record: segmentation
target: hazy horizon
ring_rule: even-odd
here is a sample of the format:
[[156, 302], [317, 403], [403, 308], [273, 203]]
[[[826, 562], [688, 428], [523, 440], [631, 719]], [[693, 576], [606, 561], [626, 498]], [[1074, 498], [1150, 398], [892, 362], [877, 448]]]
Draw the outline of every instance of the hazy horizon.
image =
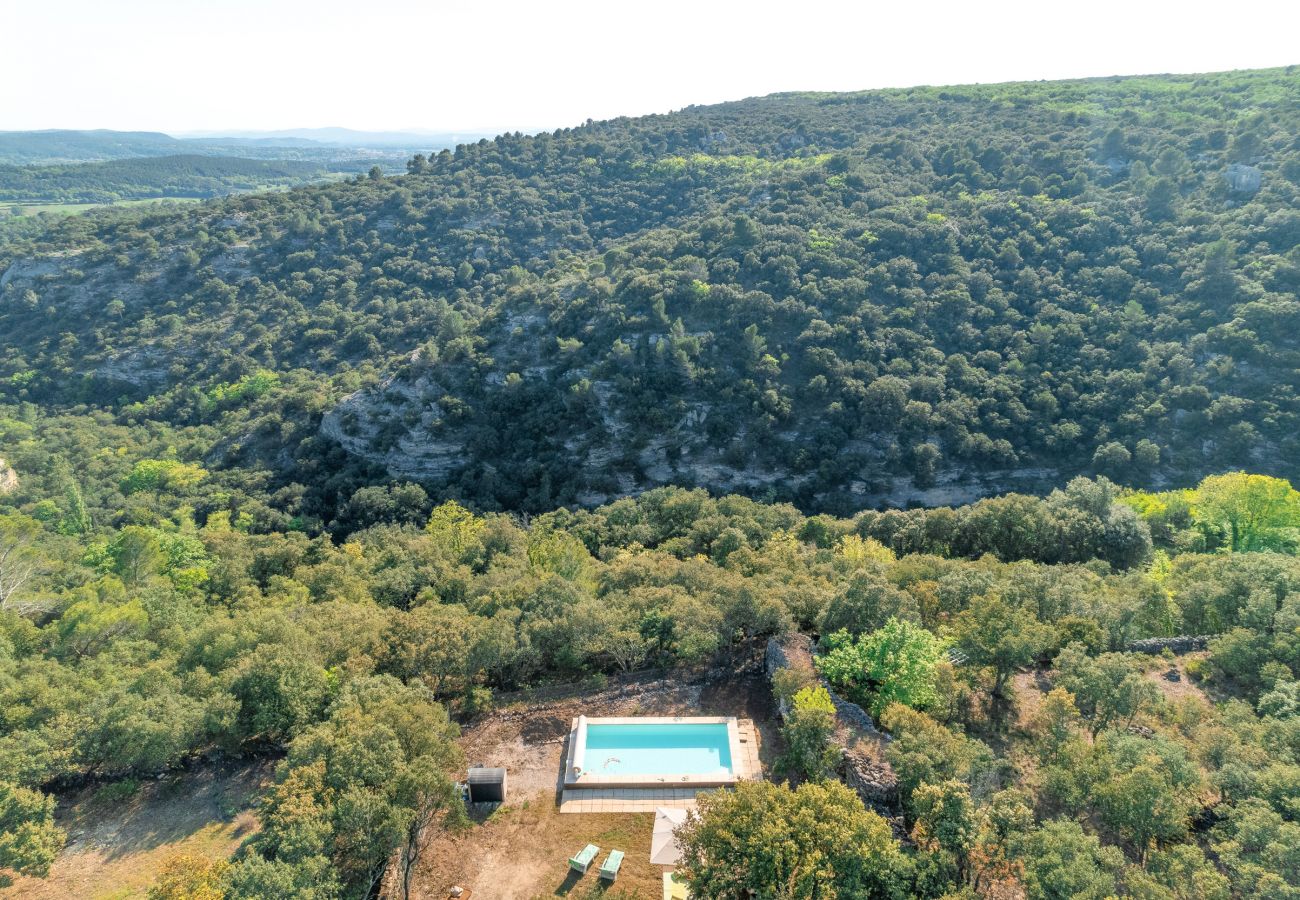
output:
[[203, 3], [198, 0], [128, 0], [110, 5], [85, 0], [23, 5], [11, 11], [13, 33], [23, 35], [0, 59], [0, 130], [105, 129], [178, 135], [329, 128], [438, 134], [552, 130], [596, 119], [641, 115], [785, 91], [825, 91], [1266, 68], [1300, 63], [1293, 37], [1300, 28], [1300, 3], [1275, 9], [1272, 25], [1243, 40], [1225, 40], [1221, 3], [1133, 4], [1102, 0], [1079, 10], [1014, 0], [980, 5], [941, 3], [898, 8], [819, 7], [816, 15], [800, 16], [774, 4], [702, 5], [670, 0], [650, 10], [583, 1], [545, 7], [505, 2], [439, 9], [407, 0], [386, 7], [384, 18], [367, 19], [341, 0]]

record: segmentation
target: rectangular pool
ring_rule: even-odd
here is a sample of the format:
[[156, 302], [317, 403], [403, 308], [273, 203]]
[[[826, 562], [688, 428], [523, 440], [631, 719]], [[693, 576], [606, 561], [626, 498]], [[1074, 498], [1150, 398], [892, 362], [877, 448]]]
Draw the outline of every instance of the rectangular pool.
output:
[[728, 731], [725, 723], [669, 723], [665, 724], [588, 724], [585, 759], [588, 770], [596, 774], [617, 775], [629, 774], [650, 775], [669, 773], [696, 775], [727, 773], [732, 771]]
[[729, 784], [736, 780], [734, 761], [740, 756], [737, 727], [735, 718], [661, 717], [582, 718], [576, 719], [571, 735], [565, 781], [567, 786], [658, 786], [679, 785], [696, 786]]

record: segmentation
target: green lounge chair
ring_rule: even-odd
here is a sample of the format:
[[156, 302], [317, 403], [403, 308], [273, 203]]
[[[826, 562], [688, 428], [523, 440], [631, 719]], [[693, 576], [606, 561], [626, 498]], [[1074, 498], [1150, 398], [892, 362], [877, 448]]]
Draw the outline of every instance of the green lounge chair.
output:
[[573, 857], [569, 861], [570, 867], [574, 870], [580, 873], [585, 874], [599, 852], [600, 848], [593, 844], [588, 844], [581, 852]]
[[624, 852], [620, 850], [613, 850], [601, 868], [599, 874], [599, 878], [614, 881], [617, 877], [624, 856]]

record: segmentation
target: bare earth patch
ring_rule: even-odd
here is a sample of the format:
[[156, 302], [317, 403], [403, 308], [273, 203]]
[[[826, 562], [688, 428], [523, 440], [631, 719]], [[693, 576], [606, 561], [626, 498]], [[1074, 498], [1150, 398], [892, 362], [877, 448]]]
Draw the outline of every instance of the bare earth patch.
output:
[[175, 855], [182, 853], [217, 858], [228, 857], [259, 826], [251, 806], [273, 776], [274, 763], [262, 761], [251, 764], [218, 765], [142, 784], [133, 797], [110, 802], [88, 790], [60, 800], [56, 818], [69, 835], [67, 845], [54, 864], [48, 879], [21, 878], [0, 896], [38, 900], [81, 898], [99, 900], [143, 897], [162, 866]]
[[[506, 708], [465, 729], [461, 740], [468, 762], [508, 768], [509, 801], [494, 811], [477, 811], [474, 824], [464, 833], [438, 836], [430, 842], [412, 880], [412, 900], [443, 900], [455, 884], [473, 891], [473, 900], [532, 900], [547, 897], [659, 898], [663, 868], [649, 865], [652, 814], [560, 814], [556, 805], [562, 771], [562, 754], [572, 718], [578, 715], [723, 715], [750, 718], [755, 722], [764, 769], [769, 771], [777, 749], [770, 694], [760, 673], [751, 670], [727, 680], [692, 685], [674, 677], [580, 697]], [[591, 842], [602, 848], [596, 864], [581, 878], [568, 869], [567, 859]], [[597, 870], [612, 848], [627, 853], [615, 884], [600, 883]]]
[[[1178, 657], [1167, 662], [1158, 658], [1153, 668], [1144, 673], [1146, 677], [1154, 682], [1168, 701], [1175, 702], [1191, 699], [1211, 706], [1211, 700], [1204, 690], [1193, 679], [1187, 672], [1187, 661], [1204, 658], [1209, 655], [1203, 651]], [[1173, 679], [1173, 672], [1178, 676]]]

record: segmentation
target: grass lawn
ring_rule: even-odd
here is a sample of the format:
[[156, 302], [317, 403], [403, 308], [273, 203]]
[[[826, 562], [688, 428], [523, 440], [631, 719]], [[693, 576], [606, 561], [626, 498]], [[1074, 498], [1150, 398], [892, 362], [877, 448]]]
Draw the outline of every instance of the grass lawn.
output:
[[[426, 851], [425, 860], [415, 880], [422, 898], [442, 898], [453, 884], [473, 885], [475, 900], [480, 896], [503, 900], [531, 900], [556, 897], [590, 898], [599, 897], [620, 900], [660, 897], [663, 868], [649, 864], [649, 852], [654, 818], [652, 814], [561, 814], [552, 800], [509, 803], [460, 834], [440, 836]], [[568, 867], [568, 860], [591, 842], [602, 848], [586, 875], [579, 875]], [[614, 848], [626, 853], [617, 879], [613, 884], [599, 880], [599, 868]]]

